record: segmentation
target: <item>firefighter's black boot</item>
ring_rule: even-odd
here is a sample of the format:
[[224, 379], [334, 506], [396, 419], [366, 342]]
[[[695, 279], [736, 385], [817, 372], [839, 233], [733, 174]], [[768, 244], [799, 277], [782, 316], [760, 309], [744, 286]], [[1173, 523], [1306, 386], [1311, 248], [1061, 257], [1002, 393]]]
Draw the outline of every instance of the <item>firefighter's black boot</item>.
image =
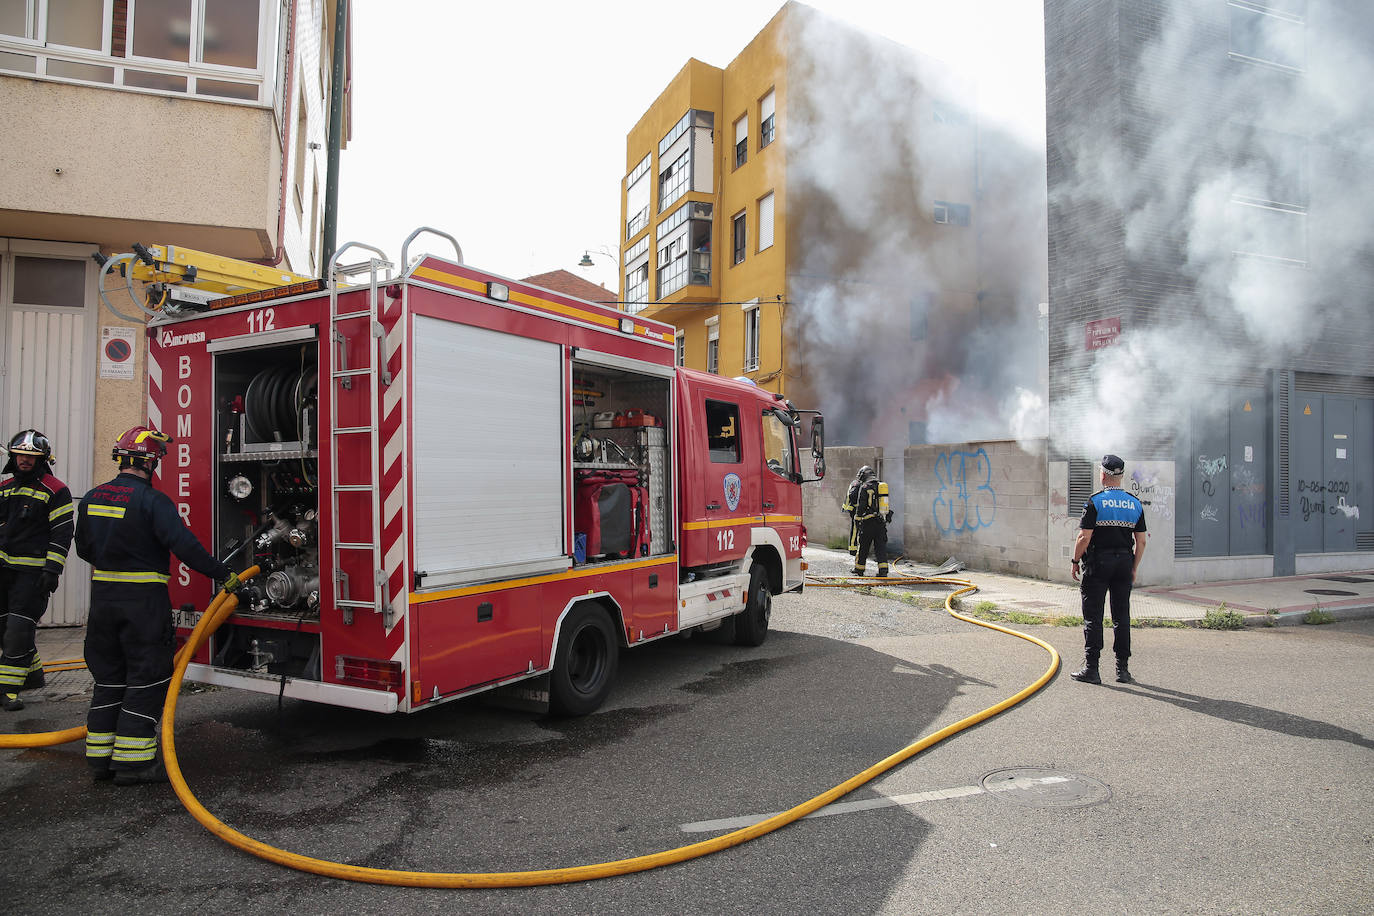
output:
[[98, 763], [91, 761], [88, 757], [88, 762], [91, 769], [94, 782], [107, 782], [113, 780], [116, 774], [110, 765], [108, 759], [103, 759]]
[[1116, 665], [1116, 682], [1129, 684], [1135, 682], [1135, 680], [1128, 670], [1128, 664], [1126, 659], [1118, 659]]
[[1097, 660], [1085, 658], [1083, 665], [1077, 670], [1069, 674], [1071, 678], [1077, 681], [1090, 684], [1101, 684], [1101, 680]]
[[866, 572], [866, 568], [854, 567], [851, 571], [851, 575], [860, 577], [864, 576]]
[[24, 709], [25, 704], [19, 696], [17, 692], [6, 692], [0, 700], [0, 708], [10, 712], [15, 712]]
[[161, 759], [140, 768], [120, 768], [115, 770], [113, 779], [116, 786], [126, 786], [144, 784], [164, 783], [168, 781], [168, 777]]
[[888, 565], [884, 563], [885, 564], [879, 564], [877, 575], [879, 577], [889, 577], [889, 569]]
[[41, 658], [35, 653], [34, 658], [23, 684], [23, 689], [28, 690], [44, 687], [46, 683], [45, 674], [42, 665]]

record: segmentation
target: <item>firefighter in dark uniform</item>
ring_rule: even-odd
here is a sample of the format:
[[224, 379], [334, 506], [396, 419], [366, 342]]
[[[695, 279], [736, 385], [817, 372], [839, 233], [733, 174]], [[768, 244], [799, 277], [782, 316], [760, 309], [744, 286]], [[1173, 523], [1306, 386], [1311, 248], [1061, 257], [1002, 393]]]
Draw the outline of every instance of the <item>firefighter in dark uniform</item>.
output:
[[1136, 573], [1143, 557], [1147, 538], [1143, 504], [1135, 496], [1120, 489], [1125, 461], [1110, 453], [1103, 457], [1100, 467], [1101, 490], [1093, 495], [1085, 505], [1073, 551], [1072, 572], [1074, 580], [1081, 580], [1080, 589], [1085, 641], [1085, 661], [1080, 669], [1071, 673], [1072, 678], [1085, 683], [1100, 684], [1099, 658], [1103, 645], [1104, 601], [1109, 594], [1114, 631], [1113, 649], [1116, 657], [1116, 681], [1123, 683], [1134, 682], [1127, 665], [1130, 654], [1130, 597]]
[[854, 519], [860, 486], [867, 475], [872, 473], [872, 468], [866, 465], [860, 468], [849, 486], [842, 508], [848, 515], [851, 522], [848, 545], [848, 551], [851, 556], [857, 555], [859, 538], [858, 527]]
[[167, 780], [157, 752], [157, 725], [173, 670], [174, 634], [168, 584], [171, 552], [193, 570], [216, 580], [225, 580], [228, 592], [238, 587], [237, 575], [205, 549], [186, 526], [171, 499], [151, 485], [151, 478], [171, 438], [153, 428], [138, 426], [121, 435], [111, 454], [121, 467], [118, 476], [87, 493], [79, 507], [76, 537], [78, 554], [92, 565], [92, 602], [85, 643], [85, 660], [95, 682], [87, 723], [86, 756], [97, 781], [113, 779], [117, 786]]
[[861, 576], [865, 574], [868, 554], [871, 548], [878, 566], [878, 577], [888, 577], [889, 571], [886, 548], [887, 540], [887, 524], [893, 515], [888, 506], [887, 484], [878, 480], [873, 468], [865, 467], [860, 472], [862, 477], [855, 506], [854, 520], [859, 532], [859, 544], [853, 574]]
[[35, 646], [36, 625], [47, 609], [49, 595], [58, 588], [72, 539], [73, 507], [68, 486], [51, 474], [52, 452], [48, 439], [40, 432], [29, 428], [12, 437], [7, 447], [9, 458], [2, 473], [12, 475], [0, 481], [0, 637], [3, 641], [3, 653], [0, 657], [0, 705], [9, 712], [24, 709], [20, 691], [44, 686], [42, 663]]

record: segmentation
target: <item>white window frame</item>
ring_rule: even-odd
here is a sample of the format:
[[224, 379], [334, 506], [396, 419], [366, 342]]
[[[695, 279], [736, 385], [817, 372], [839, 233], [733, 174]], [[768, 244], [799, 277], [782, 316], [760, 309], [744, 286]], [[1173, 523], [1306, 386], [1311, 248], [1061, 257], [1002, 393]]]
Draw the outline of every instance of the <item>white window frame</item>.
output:
[[[243, 68], [203, 62], [203, 42], [206, 0], [186, 0], [191, 14], [187, 63], [133, 55], [137, 0], [129, 0], [126, 23], [125, 57], [113, 57], [113, 0], [101, 0], [101, 48], [91, 49], [51, 44], [47, 40], [48, 0], [26, 0], [24, 36], [0, 35], [0, 51], [35, 59], [34, 71], [0, 69], [0, 73], [16, 73], [42, 80], [115, 88], [131, 92], [191, 98], [222, 103], [256, 106], [276, 105], [276, 76], [281, 51], [278, 32], [280, 0], [259, 0], [255, 67]], [[186, 90], [152, 89], [126, 84], [126, 71], [161, 75], [186, 80]], [[109, 69], [113, 75], [109, 81], [48, 74], [49, 61]], [[198, 92], [200, 79], [241, 84], [256, 90], [253, 98], [244, 99]]]
[[759, 149], [762, 150], [772, 143], [776, 138], [775, 93], [775, 89], [771, 89], [760, 99], [759, 126]]
[[774, 243], [775, 221], [775, 193], [771, 191], [758, 200], [758, 246], [757, 251], [761, 252], [772, 247]]
[[719, 374], [719, 316], [713, 316], [706, 319], [707, 341], [706, 371], [712, 374]]
[[744, 114], [735, 122], [733, 160], [735, 169], [742, 167], [748, 160], [748, 115]]
[[743, 368], [745, 372], [751, 372], [759, 370], [759, 358], [761, 327], [761, 319], [759, 301], [757, 297], [742, 305], [744, 324], [744, 355]]
[[685, 365], [685, 332], [680, 329], [675, 332], [675, 365], [681, 367]]

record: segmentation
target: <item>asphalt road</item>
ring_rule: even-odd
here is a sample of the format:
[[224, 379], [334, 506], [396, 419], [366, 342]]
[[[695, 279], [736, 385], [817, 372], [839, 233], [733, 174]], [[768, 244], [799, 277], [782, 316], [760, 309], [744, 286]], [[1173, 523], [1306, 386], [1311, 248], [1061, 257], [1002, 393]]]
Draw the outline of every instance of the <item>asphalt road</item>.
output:
[[[205, 913], [915, 913], [1368, 913], [1374, 908], [1374, 620], [1226, 632], [1162, 629], [1136, 630], [1135, 685], [1088, 687], [1066, 677], [1081, 655], [1077, 629], [1017, 627], [1057, 646], [1065, 668], [1030, 700], [917, 756], [848, 796], [838, 814], [808, 819], [740, 847], [655, 871], [571, 885], [503, 890], [433, 890], [362, 885], [291, 871], [228, 847], [191, 819], [167, 786], [118, 788], [90, 783], [79, 745], [0, 753], [0, 830], [5, 898], [26, 913], [200, 912]], [[468, 702], [405, 718], [358, 713], [221, 690], [184, 694], [178, 710], [178, 751], [191, 789], [213, 813], [248, 835], [292, 851], [361, 865], [442, 872], [509, 871], [576, 865], [656, 852], [720, 834], [729, 820], [781, 811], [831, 787], [922, 736], [1012, 695], [1047, 670], [1049, 655], [1032, 643], [898, 602], [845, 591], [813, 589], [775, 600], [773, 633], [758, 650], [676, 638], [626, 653], [612, 701], [594, 716], [562, 721]], [[39, 704], [0, 720], [15, 730], [40, 731], [79, 723], [79, 701]]]

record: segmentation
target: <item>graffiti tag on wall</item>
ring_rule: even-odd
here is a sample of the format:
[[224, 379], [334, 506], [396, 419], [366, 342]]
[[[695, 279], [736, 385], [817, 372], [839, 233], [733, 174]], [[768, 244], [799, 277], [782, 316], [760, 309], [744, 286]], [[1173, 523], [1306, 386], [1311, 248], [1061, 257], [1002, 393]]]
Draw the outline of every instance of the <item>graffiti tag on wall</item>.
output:
[[[1299, 495], [1309, 491], [1314, 494], [1322, 494], [1321, 498], [1303, 495], [1299, 499], [1304, 522], [1308, 522], [1313, 515], [1342, 515], [1347, 519], [1359, 519], [1359, 507], [1347, 504], [1346, 498], [1351, 488], [1350, 482], [1343, 480], [1329, 480], [1324, 483], [1319, 480], [1298, 480], [1297, 489]], [[1328, 495], [1336, 497], [1334, 502], [1328, 502]]]
[[1172, 519], [1174, 512], [1173, 504], [1175, 496], [1175, 487], [1159, 484], [1157, 473], [1134, 470], [1129, 485], [1130, 492], [1140, 499], [1147, 512], [1165, 520]]
[[975, 452], [953, 451], [940, 454], [936, 459], [934, 473], [940, 487], [932, 503], [932, 508], [937, 528], [944, 534], [973, 531], [992, 524], [996, 515], [996, 495], [991, 485], [991, 464], [985, 450], [981, 448]]

